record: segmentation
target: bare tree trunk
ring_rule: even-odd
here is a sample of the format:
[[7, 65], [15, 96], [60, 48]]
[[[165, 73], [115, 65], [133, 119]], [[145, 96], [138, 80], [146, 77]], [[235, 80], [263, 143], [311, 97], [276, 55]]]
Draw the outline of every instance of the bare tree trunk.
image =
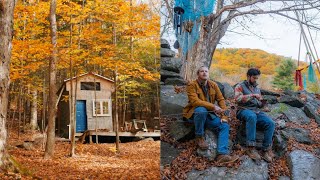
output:
[[47, 103], [46, 89], [45, 88], [46, 83], [45, 70], [43, 74], [44, 75], [43, 84], [43, 105], [42, 118], [41, 129], [42, 127], [42, 132], [46, 131], [45, 130], [46, 115]]
[[22, 88], [20, 88], [18, 99], [18, 138], [20, 138], [20, 128], [21, 116], [22, 102], [21, 93], [22, 95]]
[[[73, 74], [73, 67], [71, 55], [72, 43], [72, 30], [73, 26], [71, 23], [70, 28], [70, 47], [69, 54], [70, 72], [70, 80], [71, 78], [70, 84], [71, 88], [70, 89], [69, 101], [70, 107], [70, 117], [71, 135], [71, 143], [70, 156], [73, 157], [75, 156], [75, 101], [76, 101], [73, 94], [75, 92], [77, 92], [73, 90], [73, 80], [72, 82]], [[72, 14], [70, 17], [70, 23], [72, 19]]]
[[13, 0], [9, 1], [1, 1], [0, 4], [0, 166], [3, 167], [6, 162], [6, 154], [5, 150], [7, 137], [6, 122], [7, 112], [8, 100], [9, 86], [10, 82], [9, 75], [11, 55], [12, 46], [13, 18], [13, 11], [15, 3]]
[[118, 80], [117, 68], [116, 66], [115, 77], [115, 114], [116, 112], [115, 116], [116, 130], [115, 128], [116, 136], [116, 148], [117, 152], [120, 152], [119, 145], [120, 140], [119, 139], [119, 129], [118, 114], [118, 104], [117, 100], [118, 102], [117, 93], [117, 82], [118, 84], [117, 80]]
[[[215, 14], [211, 14], [207, 16], [201, 16], [198, 22], [197, 20], [194, 25], [199, 25], [200, 29], [198, 39], [192, 47], [187, 47], [187, 52], [183, 53], [182, 57], [183, 65], [181, 69], [181, 76], [187, 81], [192, 80], [196, 78], [196, 70], [200, 67], [204, 65], [210, 67], [212, 60], [213, 55], [219, 42], [226, 32], [230, 24], [230, 20], [225, 22], [221, 22], [221, 14], [217, 16]], [[188, 36], [188, 46], [190, 46], [191, 39], [195, 39], [195, 37], [192, 37], [191, 33], [187, 32], [183, 26], [183, 33]], [[223, 8], [224, 0], [217, 0], [217, 12]], [[234, 13], [234, 11], [230, 11], [227, 18], [232, 16]]]
[[32, 95], [31, 110], [31, 121], [30, 119], [31, 129], [32, 131], [36, 130], [38, 126], [37, 121], [37, 90], [35, 89], [32, 90]]
[[57, 98], [56, 91], [56, 73], [57, 51], [57, 34], [56, 13], [56, 0], [51, 0], [50, 7], [50, 23], [51, 37], [51, 41], [53, 46], [52, 57], [50, 58], [49, 71], [49, 102], [48, 106], [49, 112], [47, 137], [47, 141], [45, 150], [44, 159], [48, 159], [52, 157], [54, 152], [55, 136], [55, 121], [57, 108], [56, 105]]

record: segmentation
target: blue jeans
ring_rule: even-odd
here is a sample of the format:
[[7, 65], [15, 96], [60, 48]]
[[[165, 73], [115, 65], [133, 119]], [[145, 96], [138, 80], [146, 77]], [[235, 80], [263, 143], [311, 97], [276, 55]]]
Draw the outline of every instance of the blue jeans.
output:
[[272, 143], [272, 139], [275, 128], [275, 124], [273, 120], [264, 113], [263, 112], [259, 112], [257, 113], [251, 110], [245, 109], [247, 110], [242, 110], [237, 114], [237, 118], [242, 121], [245, 121], [246, 125], [246, 140], [247, 146], [255, 146], [256, 140], [256, 129], [262, 129], [264, 132], [264, 138], [262, 146], [262, 150], [266, 150], [271, 147]]
[[213, 114], [209, 114], [207, 109], [204, 107], [199, 107], [195, 108], [193, 116], [188, 120], [195, 124], [195, 132], [196, 136], [204, 136], [204, 132], [205, 128], [207, 128], [218, 134], [218, 138], [217, 149], [218, 154], [229, 154], [228, 148], [229, 130], [230, 126], [226, 123], [225, 122], [221, 123], [221, 119], [215, 115]]

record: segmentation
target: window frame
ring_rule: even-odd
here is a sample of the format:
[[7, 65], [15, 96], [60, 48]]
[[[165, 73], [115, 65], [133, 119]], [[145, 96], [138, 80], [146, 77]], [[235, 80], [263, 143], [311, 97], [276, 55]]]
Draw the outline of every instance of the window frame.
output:
[[[112, 111], [111, 105], [112, 107], [111, 102], [112, 102], [111, 99], [94, 99], [92, 100], [93, 108], [93, 117], [98, 116], [96, 117], [107, 116], [105, 117], [109, 116], [109, 118], [112, 114], [111, 110]], [[95, 104], [97, 104], [94, 102], [99, 102], [101, 112], [100, 114], [96, 114], [95, 108], [96, 108]], [[103, 113], [103, 102], [107, 102], [108, 104], [108, 111], [107, 115], [104, 111]]]
[[[87, 81], [83, 81], [81, 82], [80, 83], [80, 90], [83, 91], [95, 91], [94, 87], [96, 87], [96, 91], [101, 91], [101, 82]], [[93, 83], [93, 89], [82, 89], [83, 86], [81, 85], [84, 83]], [[97, 88], [98, 87], [100, 88]]]

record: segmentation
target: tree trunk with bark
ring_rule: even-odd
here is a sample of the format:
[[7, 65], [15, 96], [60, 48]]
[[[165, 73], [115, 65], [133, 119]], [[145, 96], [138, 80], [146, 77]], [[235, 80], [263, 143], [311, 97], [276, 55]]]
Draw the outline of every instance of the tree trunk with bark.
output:
[[[182, 55], [183, 65], [181, 69], [181, 76], [187, 81], [197, 78], [196, 71], [199, 67], [204, 66], [210, 67], [212, 60], [213, 55], [219, 42], [226, 32], [229, 25], [230, 25], [230, 21], [223, 21], [221, 17], [222, 14], [216, 15], [218, 14], [211, 14], [207, 16], [200, 16], [200, 28], [198, 40], [196, 42], [193, 46], [188, 48], [187, 52]], [[217, 0], [217, 12], [219, 12], [223, 7], [224, 0]], [[192, 37], [191, 33], [186, 32], [186, 26], [183, 26], [182, 31], [188, 34], [188, 40], [196, 37]], [[227, 18], [230, 17], [234, 14], [234, 11], [230, 11]]]
[[53, 44], [52, 57], [50, 58], [49, 69], [49, 90], [48, 115], [49, 113], [48, 122], [47, 141], [45, 150], [44, 159], [48, 159], [52, 157], [54, 153], [55, 135], [55, 123], [57, 107], [56, 106], [57, 97], [56, 92], [56, 74], [57, 52], [57, 34], [56, 13], [56, 0], [51, 0], [50, 7], [50, 22], [51, 40], [52, 46]]
[[12, 46], [13, 26], [13, 12], [15, 4], [14, 0], [8, 0], [10, 1], [4, 0], [6, 1], [0, 1], [0, 167], [4, 167], [6, 163], [6, 154], [5, 150], [7, 137], [7, 132], [5, 124], [6, 124], [7, 110], [8, 103], [9, 87], [10, 82], [9, 75], [11, 55]]
[[32, 95], [31, 110], [31, 119], [30, 117], [31, 130], [36, 130], [38, 126], [37, 121], [37, 90], [35, 89], [32, 90]]

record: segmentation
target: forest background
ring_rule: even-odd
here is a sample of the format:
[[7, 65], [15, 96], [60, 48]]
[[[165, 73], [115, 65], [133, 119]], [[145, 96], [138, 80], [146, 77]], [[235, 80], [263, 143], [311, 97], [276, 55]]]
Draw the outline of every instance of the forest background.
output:
[[[158, 102], [159, 68], [159, 15], [158, 8], [159, 2], [152, 0], [147, 2], [137, 1], [110, 0], [106, 1], [100, 0], [95, 1], [63, 0], [57, 2], [57, 45], [58, 53], [57, 76], [57, 87], [59, 88], [65, 79], [89, 72], [93, 72], [114, 80], [115, 69], [119, 75], [119, 79], [117, 87], [119, 121], [120, 127], [125, 119], [140, 118], [146, 118], [158, 116], [159, 110]], [[49, 61], [52, 50], [52, 45], [50, 39], [50, 25], [48, 17], [50, 5], [50, 1], [44, 0], [24, 0], [17, 2], [14, 12], [14, 27], [13, 46], [10, 73], [11, 84], [10, 89], [8, 119], [15, 120], [16, 118], [25, 125], [32, 114], [36, 114], [41, 119], [40, 128], [45, 128], [47, 120], [48, 94]], [[72, 61], [73, 67], [69, 69]]]

